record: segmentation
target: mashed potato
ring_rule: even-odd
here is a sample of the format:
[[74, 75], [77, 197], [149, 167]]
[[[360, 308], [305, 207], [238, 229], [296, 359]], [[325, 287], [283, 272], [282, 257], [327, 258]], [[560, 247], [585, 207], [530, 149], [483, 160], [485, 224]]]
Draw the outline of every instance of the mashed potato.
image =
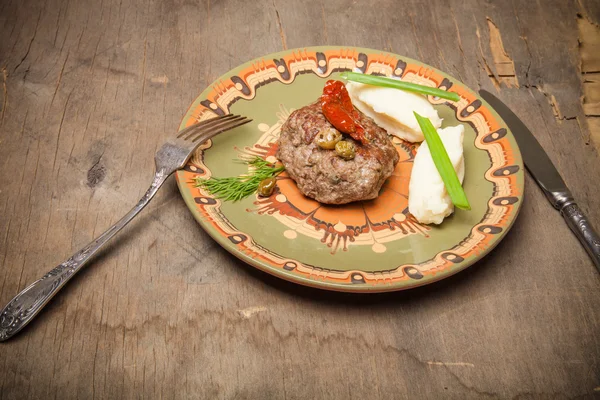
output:
[[[454, 206], [432, 158], [427, 142], [425, 141], [420, 146], [415, 157], [409, 185], [409, 211], [420, 223], [429, 224], [440, 224], [444, 218], [453, 213]], [[464, 164], [463, 149], [464, 125], [459, 125], [452, 127], [438, 129], [438, 133], [462, 185], [464, 177]]]
[[435, 109], [423, 95], [413, 93], [397, 89], [374, 86], [350, 81], [346, 85], [353, 104], [363, 113], [373, 119], [375, 123], [386, 130], [389, 134], [394, 135], [410, 142], [422, 142], [424, 138], [423, 134], [413, 113], [415, 111], [422, 116], [430, 119], [436, 129], [441, 127], [442, 120]]

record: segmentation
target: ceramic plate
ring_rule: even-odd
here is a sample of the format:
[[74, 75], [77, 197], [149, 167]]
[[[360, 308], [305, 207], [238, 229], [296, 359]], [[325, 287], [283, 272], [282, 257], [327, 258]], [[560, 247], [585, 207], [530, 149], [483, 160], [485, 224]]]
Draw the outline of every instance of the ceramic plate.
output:
[[[313, 47], [275, 53], [239, 66], [218, 79], [194, 101], [181, 123], [182, 127], [229, 112], [253, 118], [253, 122], [218, 136], [202, 146], [184, 169], [177, 173], [178, 185], [187, 205], [199, 223], [220, 245], [243, 261], [271, 274], [297, 283], [325, 289], [353, 292], [380, 292], [406, 289], [437, 281], [468, 267], [492, 250], [507, 233], [518, 214], [523, 194], [523, 164], [516, 142], [504, 122], [477, 94], [452, 77], [434, 68], [409, 58], [371, 49], [339, 47]], [[393, 174], [385, 183], [377, 199], [340, 206], [327, 206], [302, 196], [292, 180], [283, 175], [278, 180], [278, 187], [270, 198], [250, 197], [240, 202], [222, 202], [194, 185], [194, 178], [225, 177], [248, 173], [247, 166], [233, 161], [242, 156], [257, 155], [274, 160], [277, 139], [282, 125], [292, 111], [317, 100], [327, 79], [335, 79], [345, 70], [359, 70], [365, 73], [400, 77], [404, 80], [437, 87], [458, 93], [462, 99], [457, 102], [428, 97], [443, 119], [443, 127], [461, 124], [465, 126], [464, 152], [466, 169], [464, 188], [472, 206], [472, 211], [457, 210], [439, 226], [420, 225], [408, 211], [408, 184], [417, 146], [397, 139], [393, 140], [401, 159]]]

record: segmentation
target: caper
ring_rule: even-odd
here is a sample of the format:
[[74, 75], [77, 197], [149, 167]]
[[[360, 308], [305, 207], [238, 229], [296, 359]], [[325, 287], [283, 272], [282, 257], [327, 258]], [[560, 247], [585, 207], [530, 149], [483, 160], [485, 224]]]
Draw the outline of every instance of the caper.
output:
[[259, 196], [266, 197], [270, 196], [273, 192], [276, 185], [276, 179], [272, 177], [271, 178], [267, 178], [261, 181], [258, 186], [257, 192]]
[[350, 160], [354, 159], [355, 155], [355, 147], [353, 143], [349, 141], [339, 141], [335, 146], [335, 150], [338, 156], [344, 159], [345, 160]]
[[337, 175], [336, 174], [331, 176], [330, 177], [329, 179], [332, 184], [338, 184], [341, 180], [341, 178]]
[[331, 128], [327, 128], [320, 131], [315, 137], [315, 141], [318, 146], [323, 149], [330, 150], [334, 149], [336, 145], [342, 138], [342, 134], [338, 131]]

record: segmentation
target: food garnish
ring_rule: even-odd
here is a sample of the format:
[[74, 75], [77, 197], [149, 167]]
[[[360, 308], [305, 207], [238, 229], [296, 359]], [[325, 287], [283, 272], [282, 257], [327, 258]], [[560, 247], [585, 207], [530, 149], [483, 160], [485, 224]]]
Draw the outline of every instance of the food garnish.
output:
[[345, 160], [350, 160], [354, 159], [355, 155], [355, 147], [353, 143], [349, 141], [339, 141], [335, 146], [335, 150], [338, 156]]
[[426, 95], [430, 95], [458, 102], [460, 100], [460, 96], [456, 93], [450, 92], [440, 89], [390, 78], [352, 72], [343, 72], [340, 77], [347, 80], [376, 86], [380, 86], [394, 88]]
[[463, 188], [446, 150], [436, 130], [428, 119], [415, 112], [415, 116], [421, 128], [430, 151], [434, 163], [440, 175], [453, 204], [457, 207], [466, 210], [470, 210], [471, 208]]
[[262, 197], [270, 197], [273, 192], [275, 188], [276, 184], [276, 180], [273, 176], [269, 178], [263, 179], [259, 184], [257, 190], [258, 195]]
[[342, 139], [342, 134], [338, 130], [331, 128], [325, 128], [320, 131], [315, 138], [315, 143], [321, 148], [327, 150], [331, 150], [335, 148], [337, 143]]
[[[217, 198], [227, 201], [239, 201], [253, 194], [261, 187], [261, 183], [269, 178], [274, 178], [286, 169], [283, 165], [277, 166], [257, 156], [251, 160], [239, 160], [250, 166], [250, 170], [249, 174], [233, 177], [204, 179], [200, 177], [195, 178], [195, 186], [204, 188]], [[272, 182], [271, 193], [275, 186], [274, 182]], [[265, 182], [262, 189], [269, 185]]]
[[359, 122], [359, 118], [358, 111], [354, 109], [349, 95], [342, 81], [328, 80], [325, 85], [320, 100], [323, 114], [332, 125], [341, 132], [348, 134], [354, 139], [361, 142], [363, 144], [367, 144], [369, 141], [365, 134], [365, 130]]
[[[414, 158], [409, 182], [408, 205], [409, 212], [422, 224], [440, 224], [455, 211], [455, 207], [433, 160], [427, 141], [424, 141], [418, 148]], [[465, 168], [465, 162], [463, 145], [464, 137], [464, 127], [461, 123], [457, 125], [438, 129], [437, 131], [460, 182], [464, 180]]]

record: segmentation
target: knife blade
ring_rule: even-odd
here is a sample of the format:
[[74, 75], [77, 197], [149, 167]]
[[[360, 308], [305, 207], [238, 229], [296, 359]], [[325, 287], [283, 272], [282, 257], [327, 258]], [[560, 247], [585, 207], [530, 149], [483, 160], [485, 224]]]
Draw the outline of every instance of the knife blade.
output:
[[530, 130], [526, 126], [504, 103], [492, 94], [484, 90], [480, 90], [479, 94], [499, 114], [513, 134], [519, 146], [526, 168], [540, 187], [550, 202], [561, 214], [569, 227], [574, 233], [590, 256], [600, 273], [600, 238], [575, 201], [570, 191], [549, 157]]

